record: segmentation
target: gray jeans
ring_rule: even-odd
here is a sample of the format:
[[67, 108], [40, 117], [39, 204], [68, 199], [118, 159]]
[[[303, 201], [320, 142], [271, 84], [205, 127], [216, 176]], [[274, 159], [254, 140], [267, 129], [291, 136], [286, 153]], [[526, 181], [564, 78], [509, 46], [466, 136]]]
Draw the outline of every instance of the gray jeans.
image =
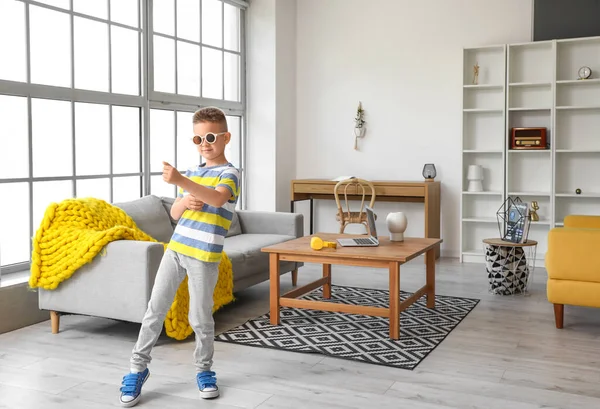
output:
[[189, 302], [189, 311], [188, 320], [195, 333], [196, 344], [194, 354], [194, 361], [197, 372], [210, 370], [213, 362], [214, 344], [213, 293], [217, 282], [219, 263], [204, 262], [167, 249], [163, 257], [157, 273], [147, 310], [143, 319], [137, 342], [134, 347], [129, 369], [133, 372], [143, 372], [151, 360], [150, 353], [160, 335], [166, 315], [174, 300], [177, 290], [187, 274], [188, 278]]

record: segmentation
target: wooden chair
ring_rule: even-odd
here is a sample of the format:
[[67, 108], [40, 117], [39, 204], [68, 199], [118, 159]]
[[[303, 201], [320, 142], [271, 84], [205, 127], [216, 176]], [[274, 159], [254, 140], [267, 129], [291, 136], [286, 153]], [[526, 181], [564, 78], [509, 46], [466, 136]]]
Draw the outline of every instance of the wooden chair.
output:
[[[337, 183], [334, 189], [334, 194], [337, 207], [337, 212], [336, 219], [340, 224], [340, 233], [344, 233], [346, 226], [350, 224], [363, 224], [367, 230], [367, 234], [371, 234], [367, 219], [367, 215], [365, 209], [365, 198], [370, 194], [366, 192], [370, 189], [370, 193], [371, 198], [369, 203], [369, 207], [373, 208], [376, 197], [374, 185], [369, 181], [358, 178], [349, 178], [341, 181]], [[348, 196], [357, 200], [361, 200], [359, 211], [351, 211], [350, 208]], [[340, 198], [342, 192], [346, 206], [346, 211], [343, 210]]]

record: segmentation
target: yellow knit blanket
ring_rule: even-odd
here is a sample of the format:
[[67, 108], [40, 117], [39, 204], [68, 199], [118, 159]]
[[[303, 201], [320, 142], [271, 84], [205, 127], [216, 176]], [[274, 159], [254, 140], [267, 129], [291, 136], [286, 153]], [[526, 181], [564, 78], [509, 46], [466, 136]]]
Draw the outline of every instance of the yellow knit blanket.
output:
[[[77, 269], [93, 260], [109, 242], [117, 240], [134, 240], [159, 242], [138, 228], [133, 220], [123, 210], [100, 199], [90, 198], [78, 198], [50, 204], [46, 210], [42, 221], [33, 239], [31, 270], [29, 284], [32, 289], [37, 287], [52, 291], [62, 282], [72, 276]], [[186, 339], [193, 331], [188, 322], [189, 296], [186, 276], [179, 288], [164, 323], [167, 335], [178, 340]], [[214, 293], [214, 303], [213, 312], [233, 301], [233, 282], [232, 265], [227, 255], [223, 251], [219, 269], [219, 277]], [[168, 243], [162, 243], [166, 249]]]

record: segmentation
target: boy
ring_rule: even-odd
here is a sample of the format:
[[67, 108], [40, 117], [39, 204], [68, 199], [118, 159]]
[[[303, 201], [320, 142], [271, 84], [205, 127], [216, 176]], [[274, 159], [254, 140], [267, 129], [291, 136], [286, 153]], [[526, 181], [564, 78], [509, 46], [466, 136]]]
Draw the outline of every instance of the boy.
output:
[[214, 398], [219, 396], [215, 375], [211, 370], [213, 354], [214, 326], [212, 311], [214, 290], [218, 277], [218, 267], [221, 259], [224, 239], [230, 226], [236, 202], [239, 196], [239, 172], [225, 157], [224, 151], [231, 138], [224, 113], [217, 108], [209, 107], [198, 110], [193, 117], [194, 143], [206, 162], [188, 170], [184, 176], [168, 163], [163, 162], [163, 180], [179, 187], [178, 196], [171, 209], [171, 216], [178, 222], [158, 270], [151, 296], [130, 361], [130, 373], [123, 377], [120, 400], [122, 406], [131, 407], [138, 403], [143, 385], [149, 375], [148, 365], [151, 360], [150, 353], [161, 332], [164, 320], [182, 280], [188, 275], [189, 300], [189, 322], [195, 332], [196, 344], [194, 354], [197, 384], [202, 398]]

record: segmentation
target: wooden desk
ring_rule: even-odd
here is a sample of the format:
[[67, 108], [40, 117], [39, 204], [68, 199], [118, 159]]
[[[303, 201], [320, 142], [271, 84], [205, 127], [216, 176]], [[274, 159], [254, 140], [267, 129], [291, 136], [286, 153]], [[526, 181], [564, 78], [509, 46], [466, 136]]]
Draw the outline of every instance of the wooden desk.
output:
[[[371, 181], [375, 187], [376, 198], [375, 205], [379, 202], [411, 202], [424, 203], [424, 228], [425, 238], [441, 238], [440, 231], [441, 209], [441, 183], [436, 181], [428, 182], [413, 182], [389, 180], [387, 181]], [[313, 217], [313, 200], [317, 199], [330, 200], [335, 200], [334, 191], [337, 181], [325, 179], [299, 179], [291, 181], [291, 213], [295, 212], [295, 202], [299, 201], [310, 200], [310, 235], [314, 232]], [[350, 188], [348, 194], [349, 200], [360, 200], [360, 196], [353, 196]], [[439, 245], [435, 249], [436, 259], [441, 255]]]

